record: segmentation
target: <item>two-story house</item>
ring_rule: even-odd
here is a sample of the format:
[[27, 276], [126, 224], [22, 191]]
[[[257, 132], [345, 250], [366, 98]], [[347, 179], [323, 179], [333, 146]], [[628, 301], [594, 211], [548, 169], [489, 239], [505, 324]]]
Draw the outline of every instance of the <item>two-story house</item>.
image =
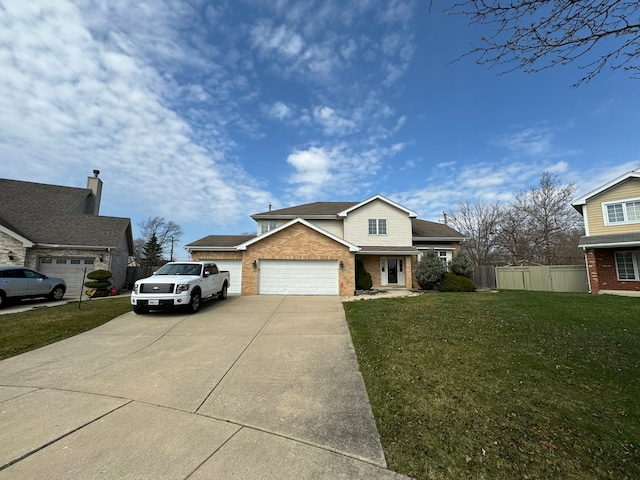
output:
[[578, 245], [584, 248], [589, 281], [590, 293], [640, 294], [640, 167], [619, 177], [575, 200], [572, 204], [584, 218], [585, 233]]
[[244, 295], [267, 294], [335, 295], [349, 296], [354, 294], [356, 261], [361, 260], [372, 277], [374, 288], [418, 288], [413, 273], [422, 250], [434, 248], [445, 263], [450, 260], [464, 238], [460, 233], [445, 225], [417, 219], [416, 213], [380, 195], [376, 195], [362, 202], [317, 202], [251, 215], [257, 223], [256, 236], [225, 236], [211, 235], [185, 246], [193, 260], [211, 260], [231, 272], [232, 285], [229, 293], [240, 293]]

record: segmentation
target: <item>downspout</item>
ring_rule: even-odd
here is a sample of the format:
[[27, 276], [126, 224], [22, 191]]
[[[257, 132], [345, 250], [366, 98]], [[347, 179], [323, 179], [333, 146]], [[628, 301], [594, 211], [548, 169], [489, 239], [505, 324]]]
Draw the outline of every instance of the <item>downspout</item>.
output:
[[585, 264], [587, 272], [588, 288], [588, 293], [590, 294], [592, 293], [592, 289], [591, 285], [589, 268], [587, 256], [586, 251], [586, 247], [583, 246], [584, 257], [585, 259]]

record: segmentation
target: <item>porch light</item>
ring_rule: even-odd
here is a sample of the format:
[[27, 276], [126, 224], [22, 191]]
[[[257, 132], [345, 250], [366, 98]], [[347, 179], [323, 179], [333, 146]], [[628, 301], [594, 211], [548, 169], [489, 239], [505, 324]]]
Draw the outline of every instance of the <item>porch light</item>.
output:
[[340, 269], [344, 269], [344, 265], [343, 261], [340, 261], [339, 264]]
[[257, 260], [254, 259], [252, 263], [253, 268], [257, 268]]
[[13, 260], [14, 259], [14, 255], [12, 251], [10, 249], [7, 253], [9, 260]]
[[98, 257], [99, 261], [102, 262], [103, 262], [104, 258], [104, 256], [101, 252]]

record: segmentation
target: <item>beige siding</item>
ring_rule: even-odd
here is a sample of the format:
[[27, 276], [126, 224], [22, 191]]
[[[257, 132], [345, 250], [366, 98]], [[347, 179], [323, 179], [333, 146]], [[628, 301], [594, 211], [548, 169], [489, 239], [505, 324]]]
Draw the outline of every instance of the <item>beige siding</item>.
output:
[[586, 201], [586, 208], [585, 213], [588, 224], [590, 236], [615, 234], [624, 233], [631, 233], [640, 231], [640, 223], [623, 225], [615, 225], [605, 226], [602, 204], [622, 200], [640, 198], [640, 180], [636, 179], [627, 179], [627, 180]]
[[344, 239], [344, 235], [343, 220], [342, 219], [338, 220], [309, 220], [309, 222], [322, 229], [340, 238]]
[[[349, 213], [344, 222], [344, 239], [359, 246], [407, 246], [412, 245], [412, 230], [410, 218], [407, 213], [392, 206], [387, 203], [380, 200], [375, 200]], [[387, 235], [368, 235], [368, 219], [387, 219]]]

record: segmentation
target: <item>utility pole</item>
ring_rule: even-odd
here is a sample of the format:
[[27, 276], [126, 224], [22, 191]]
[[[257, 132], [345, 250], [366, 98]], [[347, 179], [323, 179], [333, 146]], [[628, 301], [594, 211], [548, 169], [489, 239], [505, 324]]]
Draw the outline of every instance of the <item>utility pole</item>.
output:
[[174, 244], [174, 237], [171, 237], [171, 248], [170, 257], [170, 261], [173, 262], [173, 258]]

